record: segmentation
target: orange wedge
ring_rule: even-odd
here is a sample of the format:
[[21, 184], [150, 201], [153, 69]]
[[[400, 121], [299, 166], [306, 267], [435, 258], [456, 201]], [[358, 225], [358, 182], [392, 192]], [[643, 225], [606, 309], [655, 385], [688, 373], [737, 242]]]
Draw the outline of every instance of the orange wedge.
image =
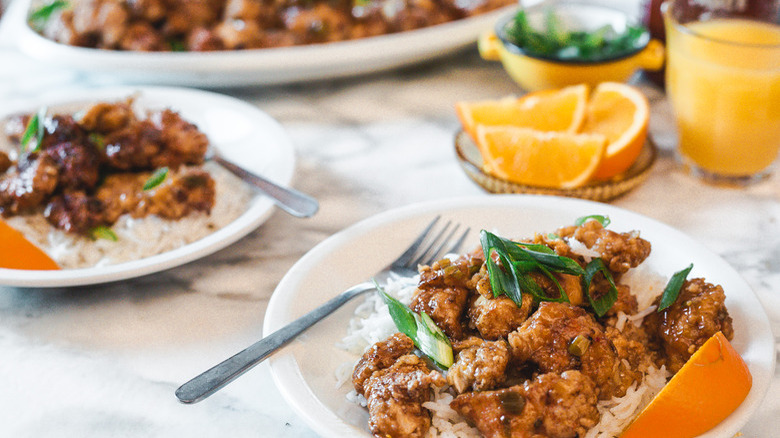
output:
[[579, 132], [584, 133], [604, 135], [608, 141], [607, 151], [601, 165], [594, 175], [596, 179], [608, 179], [630, 168], [639, 155], [646, 139], [649, 119], [649, 104], [642, 92], [636, 88], [625, 84], [612, 82], [607, 82], [597, 85], [588, 103], [585, 120]]
[[580, 186], [589, 180], [599, 166], [606, 149], [606, 139], [600, 135], [592, 135], [555, 132], [544, 132], [527, 128], [508, 126], [493, 126], [477, 125], [477, 143], [483, 158], [483, 170], [495, 176], [519, 183], [543, 187], [560, 188], [572, 188]]
[[26, 239], [20, 232], [11, 227], [4, 221], [0, 220], [0, 268], [31, 270], [56, 270], [61, 268], [45, 253]]
[[695, 437], [715, 427], [742, 403], [752, 386], [752, 377], [745, 362], [720, 331], [704, 343], [641, 413], [621, 436], [621, 438], [649, 438], [653, 437], [676, 438], [690, 438]]
[[558, 89], [540, 91], [527, 94], [519, 98], [509, 97], [503, 99], [456, 103], [455, 109], [464, 129], [476, 142], [476, 125], [482, 125], [493, 126], [502, 125], [531, 128], [542, 131], [575, 132], [580, 128], [585, 117], [585, 109], [588, 97], [589, 88], [585, 84]]

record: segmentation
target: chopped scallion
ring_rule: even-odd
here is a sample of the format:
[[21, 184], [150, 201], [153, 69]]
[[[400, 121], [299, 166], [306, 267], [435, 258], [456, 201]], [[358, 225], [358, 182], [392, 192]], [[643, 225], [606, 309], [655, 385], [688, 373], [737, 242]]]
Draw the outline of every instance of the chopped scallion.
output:
[[143, 191], [147, 191], [152, 189], [160, 185], [166, 178], [169, 172], [168, 166], [160, 168], [151, 175], [143, 185]]
[[375, 284], [384, 301], [388, 306], [390, 315], [399, 331], [411, 338], [417, 348], [444, 369], [448, 369], [454, 362], [452, 347], [449, 340], [425, 311], [418, 315], [407, 306], [385, 292], [379, 285]]
[[600, 223], [605, 229], [611, 222], [610, 218], [608, 216], [596, 215], [587, 215], [589, 216], [584, 216], [576, 219], [574, 223], [575, 226], [580, 226], [589, 220], [595, 220]]
[[658, 307], [657, 312], [660, 312], [672, 305], [677, 299], [684, 283], [688, 275], [693, 267], [692, 263], [687, 267], [680, 271], [674, 273], [667, 284], [662, 294]]
[[103, 239], [115, 242], [119, 240], [117, 235], [109, 227], [103, 226], [98, 226], [90, 230], [90, 236], [95, 240], [99, 239]]
[[[587, 296], [590, 304], [596, 314], [600, 317], [604, 315], [614, 304], [617, 300], [617, 289], [612, 276], [601, 258], [595, 258], [585, 267], [585, 273], [583, 277], [583, 290]], [[590, 293], [590, 286], [595, 275], [601, 272], [610, 284], [608, 292], [595, 300]]]

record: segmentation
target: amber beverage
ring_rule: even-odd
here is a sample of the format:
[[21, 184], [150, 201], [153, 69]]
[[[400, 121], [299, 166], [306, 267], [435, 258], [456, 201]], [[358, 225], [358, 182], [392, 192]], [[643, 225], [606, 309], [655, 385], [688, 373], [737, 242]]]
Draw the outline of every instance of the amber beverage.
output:
[[679, 135], [678, 149], [680, 160], [691, 172], [709, 182], [733, 185], [744, 185], [767, 178], [780, 149], [780, 26], [777, 21], [780, 1], [738, 0], [669, 0], [663, 6], [667, 45], [666, 88], [676, 116]]

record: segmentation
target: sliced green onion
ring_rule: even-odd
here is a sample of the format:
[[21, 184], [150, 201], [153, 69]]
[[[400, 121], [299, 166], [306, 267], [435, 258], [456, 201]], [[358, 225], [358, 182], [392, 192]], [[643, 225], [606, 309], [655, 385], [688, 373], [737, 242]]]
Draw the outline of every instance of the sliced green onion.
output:
[[92, 132], [94, 133], [90, 133], [88, 137], [91, 142], [100, 150], [104, 150], [105, 148], [105, 136], [98, 133]]
[[417, 348], [442, 368], [447, 369], [452, 366], [454, 359], [452, 347], [448, 338], [425, 312], [418, 314], [402, 303], [388, 294], [375, 282], [376, 286], [384, 301], [388, 306], [390, 315], [399, 331], [411, 338]]
[[94, 240], [103, 239], [115, 242], [119, 240], [117, 235], [115, 234], [113, 230], [108, 227], [104, 226], [98, 226], [90, 230], [90, 235]]
[[34, 29], [40, 31], [44, 27], [46, 23], [56, 11], [66, 8], [69, 4], [66, 0], [55, 0], [47, 5], [44, 5], [32, 12], [29, 17], [29, 21]]
[[[545, 301], [568, 302], [568, 297], [553, 273], [581, 276], [585, 273], [583, 269], [576, 261], [567, 257], [557, 255], [555, 251], [545, 245], [517, 242], [502, 238], [482, 229], [480, 240], [483, 250], [486, 255], [486, 263], [492, 290], [495, 297], [505, 294], [519, 306], [522, 306], [522, 293], [529, 293], [538, 301]], [[550, 297], [538, 283], [529, 274], [536, 271], [549, 278], [556, 286], [559, 292], [559, 297]], [[505, 269], [500, 268], [493, 259], [494, 254], [499, 260]]]
[[[618, 296], [617, 289], [612, 276], [601, 258], [595, 258], [585, 267], [585, 274], [583, 277], [583, 289], [588, 298], [590, 304], [596, 314], [600, 317], [604, 315], [616, 302]], [[605, 295], [594, 300], [590, 293], [590, 286], [595, 275], [600, 272], [603, 274], [611, 286]]]
[[595, 220], [600, 223], [605, 229], [611, 222], [610, 218], [608, 216], [596, 215], [587, 215], [589, 216], [584, 216], [576, 219], [574, 223], [575, 226], [580, 226], [589, 220]]
[[162, 167], [155, 171], [146, 181], [143, 186], [143, 191], [147, 191], [152, 189], [160, 185], [166, 178], [169, 172], [168, 167]]
[[183, 52], [187, 51], [187, 47], [185, 43], [183, 41], [179, 40], [172, 40], [168, 41], [169, 46], [172, 52]]
[[590, 345], [591, 341], [587, 336], [581, 335], [577, 335], [571, 342], [568, 347], [568, 352], [572, 355], [580, 357], [586, 352]]
[[506, 35], [510, 42], [532, 55], [563, 60], [598, 61], [612, 59], [616, 57], [642, 48], [649, 39], [649, 32], [642, 26], [629, 24], [624, 32], [618, 33], [612, 25], [606, 25], [592, 31], [569, 31], [552, 9], [547, 9], [544, 19], [544, 29], [535, 29], [530, 23], [524, 10], [518, 11], [513, 20], [508, 23], [505, 28]]
[[[47, 107], [41, 107], [36, 114], [31, 117], [22, 135], [20, 142], [23, 152], [27, 152], [31, 153], [39, 151], [45, 134], [45, 120], [47, 112]], [[31, 141], [35, 138], [35, 142], [31, 145]]]
[[657, 311], [660, 312], [672, 305], [677, 299], [681, 290], [682, 286], [693, 267], [692, 263], [687, 267], [680, 271], [674, 273], [667, 284], [662, 294], [660, 302]]

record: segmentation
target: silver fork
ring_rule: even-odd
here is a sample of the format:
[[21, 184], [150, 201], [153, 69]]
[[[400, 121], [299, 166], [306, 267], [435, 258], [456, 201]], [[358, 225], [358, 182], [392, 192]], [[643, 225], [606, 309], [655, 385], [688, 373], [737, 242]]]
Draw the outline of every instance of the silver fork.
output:
[[429, 265], [447, 254], [458, 251], [468, 235], [470, 228], [457, 235], [460, 225], [448, 221], [437, 234], [432, 231], [441, 217], [437, 216], [399, 257], [367, 281], [353, 286], [319, 307], [262, 339], [249, 347], [199, 375], [179, 387], [175, 393], [178, 399], [184, 403], [194, 403], [204, 399], [252, 368], [308, 328], [331, 313], [356, 296], [377, 289], [374, 281], [381, 285], [394, 276], [409, 277], [417, 274], [417, 268], [419, 264]]

